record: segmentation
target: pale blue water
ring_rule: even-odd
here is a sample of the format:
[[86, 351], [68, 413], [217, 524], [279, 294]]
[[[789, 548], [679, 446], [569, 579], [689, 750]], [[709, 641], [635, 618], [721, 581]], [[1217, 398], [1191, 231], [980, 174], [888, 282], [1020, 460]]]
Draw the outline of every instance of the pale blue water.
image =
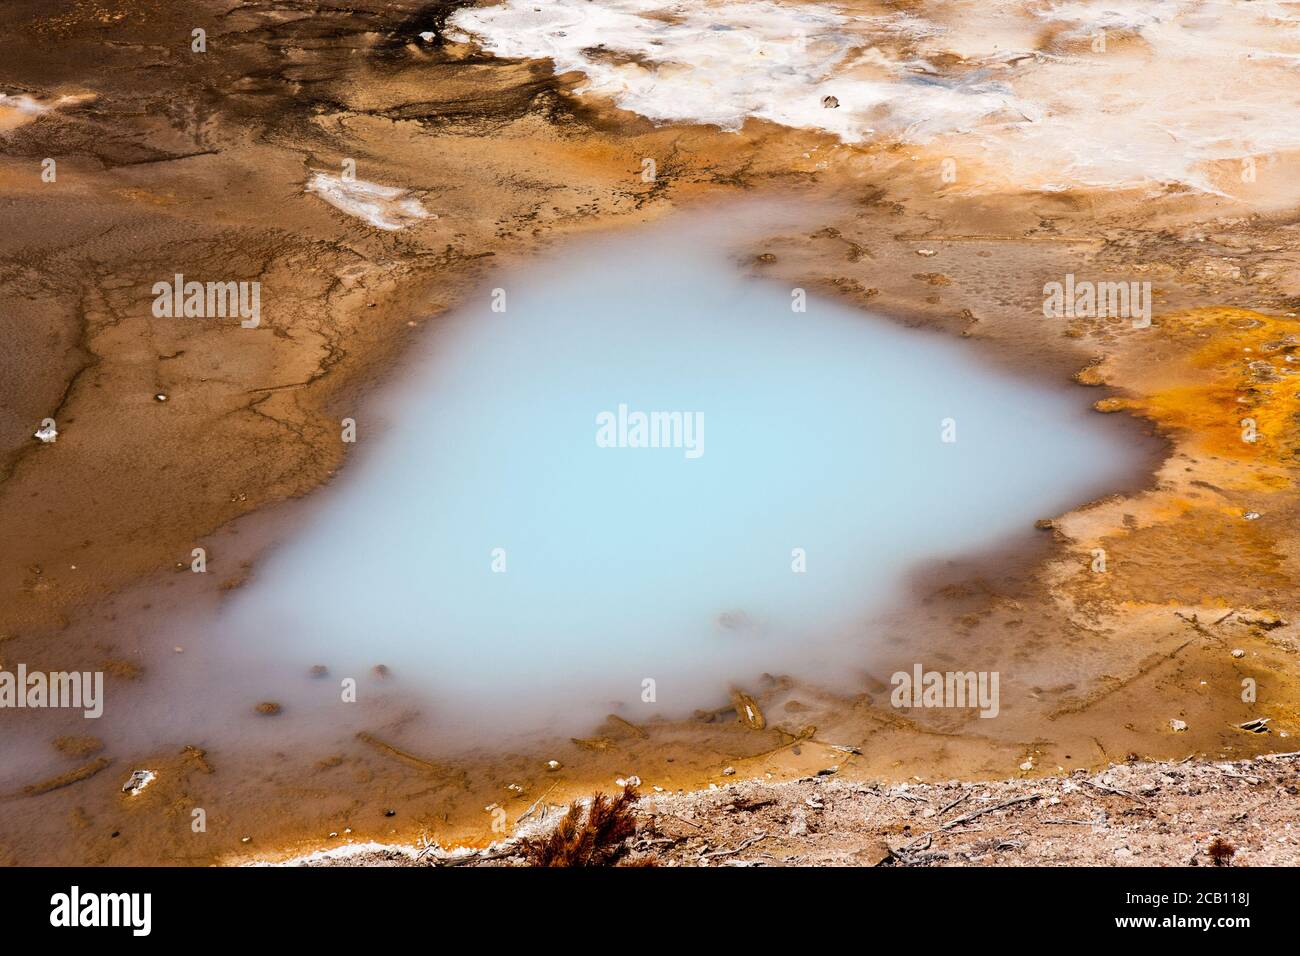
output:
[[[743, 239], [750, 224], [692, 215], [657, 226], [570, 245], [534, 267], [497, 277], [442, 323], [410, 378], [359, 418], [358, 453], [295, 539], [280, 547], [228, 606], [219, 637], [270, 698], [334, 707], [341, 676], [365, 677], [381, 661], [436, 727], [568, 731], [624, 702], [626, 717], [673, 716], [725, 700], [725, 689], [767, 671], [830, 679], [870, 665], [875, 634], [868, 620], [903, 597], [902, 580], [920, 561], [976, 554], [1041, 516], [1058, 513], [1132, 474], [1132, 439], [1089, 411], [1084, 390], [1051, 389], [1008, 377], [980, 363], [970, 343], [911, 331], [833, 301], [810, 296], [806, 314], [792, 312], [790, 286], [747, 278], [725, 244], [728, 233]], [[625, 403], [633, 409], [702, 413], [703, 455], [689, 459], [683, 449], [597, 447], [597, 415]], [[310, 683], [302, 676], [316, 662], [330, 666], [331, 681]], [[506, 290], [506, 312], [491, 311], [493, 286]], [[945, 418], [956, 419], [956, 443], [940, 441]], [[791, 570], [796, 547], [806, 552], [806, 573]], [[645, 679], [655, 680], [655, 703], [641, 701]], [[493, 572], [493, 551], [505, 550], [505, 573]]]

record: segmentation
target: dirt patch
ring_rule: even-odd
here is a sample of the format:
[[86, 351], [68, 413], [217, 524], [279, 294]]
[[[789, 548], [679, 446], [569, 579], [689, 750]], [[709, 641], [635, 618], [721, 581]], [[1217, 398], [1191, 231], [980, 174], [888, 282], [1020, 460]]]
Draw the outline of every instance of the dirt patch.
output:
[[[745, 781], [690, 794], [645, 796], [635, 805], [636, 831], [622, 840], [617, 865], [716, 866], [1293, 866], [1300, 862], [1300, 821], [1293, 802], [1300, 793], [1296, 753], [1228, 763], [1189, 761], [1111, 765], [1098, 773], [1079, 769], [1068, 775], [974, 783], [863, 783], [819, 775], [780, 784]], [[447, 851], [435, 846], [338, 849], [335, 853], [294, 861], [290, 865], [527, 866], [526, 841], [502, 841], [484, 850]], [[553, 806], [549, 821], [537, 827], [547, 835], [571, 831], [570, 810]]]

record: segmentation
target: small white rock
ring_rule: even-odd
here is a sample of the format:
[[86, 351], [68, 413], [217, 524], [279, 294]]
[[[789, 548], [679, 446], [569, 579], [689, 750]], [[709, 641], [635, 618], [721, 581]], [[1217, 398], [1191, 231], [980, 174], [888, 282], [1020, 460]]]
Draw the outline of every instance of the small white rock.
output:
[[132, 797], [136, 796], [155, 780], [157, 775], [154, 771], [148, 770], [137, 770], [132, 772], [131, 776], [122, 788], [122, 792], [127, 793]]
[[1171, 719], [1169, 725], [1172, 731], [1177, 732], [1185, 732], [1188, 728], [1187, 722], [1177, 719]]
[[43, 443], [54, 443], [57, 439], [58, 433], [57, 428], [52, 424], [47, 425], [43, 425], [34, 433], [34, 437]]
[[1231, 655], [1234, 658], [1241, 658], [1245, 656], [1245, 651], [1239, 648], [1232, 650]]

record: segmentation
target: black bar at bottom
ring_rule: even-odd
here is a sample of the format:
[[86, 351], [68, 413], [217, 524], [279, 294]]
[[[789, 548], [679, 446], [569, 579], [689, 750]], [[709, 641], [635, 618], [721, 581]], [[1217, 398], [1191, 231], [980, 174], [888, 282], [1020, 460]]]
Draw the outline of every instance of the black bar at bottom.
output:
[[0, 870], [0, 925], [10, 941], [40, 935], [104, 939], [263, 943], [280, 937], [298, 944], [356, 938], [382, 945], [405, 940], [446, 943], [446, 934], [465, 934], [485, 950], [521, 936], [550, 946], [577, 933], [610, 932], [609, 945], [633, 944], [638, 932], [656, 949], [668, 943], [664, 928], [698, 926], [690, 935], [719, 943], [781, 931], [781, 938], [825, 940], [828, 935], [914, 942], [957, 936], [1010, 943], [1044, 931], [1070, 943], [1110, 936], [1184, 939], [1195, 933], [1225, 943], [1257, 929], [1283, 930], [1294, 914], [1296, 870], [1222, 867], [1075, 869], [985, 868], [764, 869], [756, 868], [538, 870], [482, 867], [410, 869], [301, 868], [111, 869], [34, 868]]

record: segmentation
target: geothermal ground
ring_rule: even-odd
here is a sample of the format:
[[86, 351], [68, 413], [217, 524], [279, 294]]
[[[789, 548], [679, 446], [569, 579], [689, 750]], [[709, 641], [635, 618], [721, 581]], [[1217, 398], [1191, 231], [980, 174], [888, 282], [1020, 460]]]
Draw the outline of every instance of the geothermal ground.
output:
[[[1192, 94], [1161, 96], [1171, 133], [1153, 165], [1122, 150], [1147, 132], [1122, 125], [1143, 75], [1177, 91], [1196, 49], [1173, 44], [1182, 4], [1111, 24], [1101, 53], [1085, 26], [1013, 16], [1024, 4], [993, 4], [983, 30], [958, 30], [965, 5], [856, 3], [835, 8], [881, 20], [807, 27], [849, 33], [825, 57], [870, 48], [837, 83], [835, 71], [770, 97], [816, 96], [817, 112], [754, 108], [729, 96], [669, 111], [625, 74], [655, 54], [611, 38], [608, 51], [496, 32], [493, 9], [453, 3], [10, 0], [0, 14], [0, 251], [0, 666], [103, 671], [117, 706], [166, 699], [166, 662], [187, 652], [167, 630], [178, 609], [217, 609], [294, 525], [293, 505], [347, 466], [338, 424], [401, 366], [415, 340], [495, 268], [596, 229], [635, 228], [680, 208], [773, 193], [807, 202], [807, 223], [749, 239], [753, 274], [838, 296], [888, 319], [961, 338], [984, 362], [1067, 389], [1087, 389], [1150, 461], [1125, 487], [1042, 520], [1004, 548], [923, 570], [847, 694], [779, 674], [701, 707], [695, 718], [632, 723], [616, 713], [588, 734], [507, 752], [457, 749], [410, 732], [403, 706], [344, 745], [315, 751], [286, 738], [213, 745], [202, 735], [161, 746], [5, 711], [4, 744], [37, 750], [58, 766], [14, 783], [0, 810], [0, 863], [203, 864], [305, 852], [352, 841], [490, 845], [497, 807], [511, 829], [525, 813], [637, 777], [647, 798], [708, 818], [725, 850], [744, 842], [709, 788], [743, 778], [776, 801], [749, 834], [780, 830], [780, 854], [809, 863], [819, 858], [815, 821], [801, 834], [786, 805], [884, 805], [896, 857], [952, 861], [1015, 854], [1011, 830], [958, 848], [912, 841], [930, 829], [895, 785], [923, 781], [921, 812], [976, 793], [942, 820], [991, 803], [979, 793], [1040, 795], [1017, 813], [1086, 819], [1137, 812], [1144, 834], [1163, 813], [1196, 821], [1194, 836], [1158, 845], [1161, 862], [1184, 863], [1219, 831], [1259, 862], [1294, 862], [1294, 843], [1273, 845], [1294, 817], [1295, 760], [1214, 768], [1294, 747], [1300, 728], [1300, 380], [1300, 229], [1296, 145], [1242, 120], [1235, 153], [1180, 110]], [[918, 661], [933, 669], [1001, 672], [1001, 716], [891, 707], [889, 675]], [[176, 275], [262, 283], [261, 324], [157, 317], [151, 287]], [[1043, 287], [1069, 277], [1152, 284], [1151, 327], [1114, 316], [1045, 317]], [[1234, 20], [1234, 43], [1274, 45], [1251, 69], [1294, 69], [1293, 27], [1278, 4], [1257, 5], [1269, 42]], [[1233, 774], [1260, 777], [1251, 794], [1281, 793], [1267, 834], [1232, 819], [1244, 785]], [[854, 100], [895, 81], [900, 68], [948, 91], [895, 107]], [[1118, 779], [1065, 796], [1067, 782], [1140, 759], [1146, 794]], [[994, 45], [1014, 95], [986, 103]], [[1276, 103], [1245, 99], [1242, 111], [1294, 132]], [[1032, 95], [1084, 77], [1092, 85], [1064, 104]], [[667, 825], [659, 853], [693, 855], [692, 837]], [[1077, 127], [1059, 119], [1094, 102], [1114, 112]], [[121, 792], [131, 772], [146, 767], [158, 775], [138, 796]], [[192, 807], [208, 807], [210, 828], [200, 838], [189, 827]], [[207, 549], [210, 573], [189, 575], [192, 549]], [[786, 784], [836, 765], [835, 782]], [[1020, 781], [935, 790], [934, 781], [1007, 781]], [[56, 443], [33, 438], [45, 418], [57, 424]]]

